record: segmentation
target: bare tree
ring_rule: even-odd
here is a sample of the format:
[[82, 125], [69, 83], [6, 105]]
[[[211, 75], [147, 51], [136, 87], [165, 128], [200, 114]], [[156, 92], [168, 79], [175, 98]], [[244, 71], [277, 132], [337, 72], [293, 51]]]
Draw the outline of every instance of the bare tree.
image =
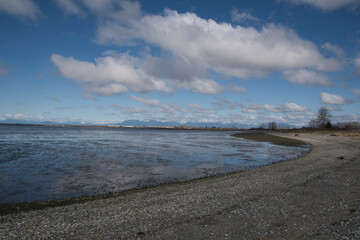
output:
[[320, 128], [331, 127], [331, 122], [330, 118], [332, 117], [328, 108], [324, 107], [321, 107], [318, 111], [317, 119], [316, 119]]
[[274, 130], [277, 129], [277, 125], [275, 121], [271, 122], [269, 122], [268, 125], [268, 129]]
[[318, 121], [316, 119], [312, 119], [309, 123], [310, 124], [308, 124], [310, 128], [318, 128], [319, 126], [318, 125]]

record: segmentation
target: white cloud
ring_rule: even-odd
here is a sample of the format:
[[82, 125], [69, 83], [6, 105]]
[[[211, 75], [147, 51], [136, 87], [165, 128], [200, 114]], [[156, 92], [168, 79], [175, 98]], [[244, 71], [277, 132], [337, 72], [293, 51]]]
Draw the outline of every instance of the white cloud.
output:
[[[249, 27], [236, 26], [226, 23], [219, 23], [211, 19], [207, 20], [200, 17], [193, 13], [181, 13], [166, 9], [162, 15], [153, 15], [145, 14], [141, 11], [140, 4], [136, 2], [108, 0], [103, 1], [87, 0], [82, 0], [83, 4], [99, 18], [96, 41], [101, 44], [116, 44], [121, 46], [136, 45], [148, 49], [137, 57], [133, 57], [127, 53], [117, 54], [111, 51], [111, 56], [107, 56], [96, 58], [94, 63], [64, 57], [53, 53], [52, 60], [64, 77], [71, 79], [86, 88], [89, 92], [105, 96], [124, 93], [128, 91], [141, 92], [159, 91], [170, 92], [177, 88], [182, 88], [203, 94], [220, 94], [224, 88], [217, 82], [224, 77], [234, 77], [245, 79], [253, 76], [258, 77], [264, 77], [271, 71], [281, 71], [293, 82], [303, 84], [311, 84], [330, 85], [330, 80], [324, 75], [314, 71], [335, 71], [341, 69], [343, 63], [335, 58], [325, 58], [319, 51], [315, 44], [301, 38], [291, 29], [272, 24], [265, 25], [259, 30]], [[247, 90], [238, 86], [234, 90], [243, 93]], [[299, 73], [310, 75], [311, 79], [304, 79]], [[153, 47], [159, 54], [155, 56], [150, 54]], [[297, 73], [296, 78], [287, 73]]]
[[97, 39], [99, 43], [114, 43], [120, 45], [134, 44], [138, 39], [166, 50], [190, 63], [201, 63], [205, 69], [210, 68], [224, 75], [245, 78], [255, 75], [263, 74], [271, 70], [283, 70], [310, 67], [319, 70], [333, 70], [340, 69], [342, 64], [337, 60], [332, 58], [328, 59], [322, 56], [315, 45], [309, 41], [301, 39], [293, 30], [272, 24], [265, 26], [259, 31], [251, 27], [232, 26], [226, 23], [218, 23], [211, 19], [207, 20], [199, 17], [193, 13], [180, 13], [166, 9], [164, 15], [146, 15], [140, 18], [131, 20], [126, 23], [114, 21], [99, 25]]
[[277, 106], [277, 110], [281, 112], [304, 112], [309, 110], [306, 107], [300, 106], [294, 103], [284, 103], [286, 104], [281, 104]]
[[298, 84], [303, 84], [301, 85], [307, 84], [316, 85], [329, 86], [332, 84], [330, 80], [326, 75], [309, 70], [303, 69], [299, 69], [301, 70], [288, 70], [283, 72], [283, 77], [284, 75], [285, 79], [293, 83]]
[[333, 117], [334, 122], [360, 122], [360, 117], [359, 115], [351, 114], [346, 114], [342, 115], [334, 116]]
[[52, 54], [51, 60], [58, 68], [61, 74], [65, 77], [73, 80], [77, 83], [84, 86], [90, 93], [95, 93], [99, 95], [106, 96], [125, 93], [130, 89], [135, 92], [146, 92], [155, 91], [170, 92], [173, 90], [168, 87], [164, 81], [147, 75], [142, 69], [136, 68], [136, 64], [138, 64], [139, 59], [134, 58], [126, 54], [120, 55], [116, 57], [110, 56], [102, 57], [95, 59], [95, 63], [77, 60], [71, 57], [67, 58], [56, 54]]
[[[226, 123], [233, 122], [249, 124], [256, 124], [265, 123], [271, 121], [276, 121], [280, 123], [287, 123], [300, 126], [306, 123], [315, 115], [305, 107], [292, 103], [287, 103], [279, 104], [274, 106], [269, 104], [244, 106], [246, 105], [229, 101], [227, 99], [219, 97], [214, 98], [218, 101], [213, 103], [214, 108], [209, 108], [196, 103], [186, 103], [181, 106], [174, 104], [163, 103], [156, 99], [132, 96], [132, 99], [145, 105], [145, 107], [125, 107], [113, 104], [109, 106], [116, 110], [120, 111], [123, 116], [132, 117], [137, 117], [143, 119], [161, 120], [166, 118], [168, 121], [187, 122], [219, 122]], [[238, 108], [242, 108], [245, 114], [240, 116]]]
[[352, 91], [356, 96], [360, 98], [360, 89], [353, 89]]
[[324, 49], [335, 54], [338, 58], [343, 58], [345, 54], [344, 50], [340, 47], [340, 46], [329, 43], [325, 43], [322, 47]]
[[159, 100], [155, 99], [141, 98], [142, 97], [131, 96], [132, 99], [139, 102], [143, 103], [148, 106], [153, 107], [160, 106], [161, 104]]
[[136, 92], [144, 92], [159, 91], [168, 93], [173, 91], [173, 87], [189, 89], [194, 92], [198, 92], [202, 94], [216, 94], [222, 92], [222, 87], [216, 81], [207, 79], [200, 79], [195, 77], [186, 81], [181, 81], [174, 79], [162, 79], [149, 75], [142, 66], [148, 62], [130, 56], [127, 54], [119, 54], [111, 56], [100, 57], [95, 59], [95, 63], [77, 60], [71, 57], [67, 58], [57, 54], [53, 54], [51, 60], [58, 68], [61, 74], [65, 77], [73, 80], [78, 84], [82, 85], [91, 93], [95, 93], [102, 96], [107, 96], [125, 93], [130, 90]]
[[194, 92], [197, 92], [203, 94], [218, 94], [222, 92], [222, 88], [216, 81], [212, 80], [195, 78], [191, 81], [185, 82], [180, 83], [180, 86], [182, 86], [187, 89], [189, 89]]
[[81, 8], [76, 2], [77, 1], [71, 0], [55, 0], [59, 8], [65, 12], [65, 14], [72, 15], [80, 16], [80, 17], [84, 16], [84, 12]]
[[[37, 123], [41, 122], [46, 121], [54, 122], [62, 124], [75, 124], [73, 123], [80, 124], [98, 124], [95, 122], [87, 121], [81, 120], [83, 119], [69, 118], [55, 118], [45, 117], [41, 114], [37, 115], [30, 115], [18, 113], [14, 114], [6, 114], [0, 115], [0, 120], [3, 121], [10, 120], [7, 122], [28, 123]], [[48, 114], [51, 112], [46, 112], [44, 113]], [[71, 107], [67, 108], [71, 110]], [[75, 108], [77, 107], [72, 107]]]
[[9, 70], [3, 65], [1, 61], [0, 62], [0, 77], [6, 76], [9, 72]]
[[190, 112], [205, 114], [216, 114], [216, 111], [211, 109], [209, 109], [198, 104], [194, 103], [189, 103], [185, 104], [188, 108], [190, 111]]
[[175, 104], [168, 104], [162, 103], [158, 100], [156, 99], [152, 99], [134, 96], [131, 96], [132, 99], [138, 102], [140, 102], [144, 104], [149, 107], [153, 107], [159, 109], [158, 112], [164, 113], [167, 114], [172, 114], [176, 111], [183, 111]]
[[239, 13], [238, 9], [234, 9], [231, 13], [231, 20], [234, 22], [240, 23], [252, 21], [253, 22], [257, 22], [260, 20], [257, 17], [253, 16], [250, 13], [244, 12]]
[[40, 10], [36, 4], [31, 0], [0, 0], [0, 12], [2, 12], [21, 18], [21, 19], [34, 21], [38, 19], [38, 18], [42, 16], [42, 14]]
[[320, 97], [323, 103], [327, 104], [336, 105], [342, 105], [346, 103], [347, 101], [342, 97], [334, 94], [330, 94], [326, 92], [322, 92], [320, 95]]
[[242, 106], [242, 111], [245, 113], [254, 113], [267, 112], [278, 113], [283, 112], [281, 113], [301, 112], [305, 112], [309, 110], [306, 107], [300, 106], [294, 103], [283, 103], [285, 104], [281, 104], [274, 106], [269, 104], [265, 104], [261, 105], [253, 104], [249, 106]]
[[307, 4], [322, 10], [325, 11], [330, 11], [344, 7], [358, 4], [360, 2], [357, 0], [287, 0], [295, 4]]

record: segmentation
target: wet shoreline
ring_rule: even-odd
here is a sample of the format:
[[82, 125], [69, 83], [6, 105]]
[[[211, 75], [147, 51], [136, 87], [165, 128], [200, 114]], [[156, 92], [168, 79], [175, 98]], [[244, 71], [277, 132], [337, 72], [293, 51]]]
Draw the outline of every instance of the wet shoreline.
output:
[[261, 132], [245, 132], [243, 133], [238, 133], [232, 134], [232, 136], [249, 140], [257, 141], [262, 142], [268, 142], [277, 145], [286, 146], [301, 147], [305, 145], [309, 145], [309, 144], [305, 142], [300, 140], [294, 139], [268, 134]]
[[117, 129], [105, 128], [101, 129], [85, 128], [78, 129], [68, 128], [61, 129], [50, 127], [0, 127], [0, 204], [41, 201], [104, 194], [111, 192], [118, 192], [173, 182], [182, 182], [194, 179], [242, 171], [299, 157], [307, 152], [310, 148], [288, 147], [261, 142], [250, 141], [230, 136], [233, 132], [178, 131], [153, 130]]
[[[25, 211], [31, 211], [44, 209], [54, 207], [64, 206], [74, 204], [79, 204], [91, 201], [102, 200], [110, 198], [114, 198], [131, 194], [138, 192], [145, 191], [151, 188], [160, 188], [169, 185], [175, 185], [200, 181], [206, 181], [210, 179], [220, 178], [226, 175], [236, 174], [254, 169], [263, 167], [279, 163], [285, 161], [290, 161], [295, 159], [290, 159], [262, 165], [251, 167], [243, 170], [231, 172], [223, 174], [219, 174], [206, 176], [184, 181], [174, 181], [161, 183], [153, 185], [145, 186], [138, 188], [133, 188], [117, 192], [112, 192], [100, 194], [96, 194], [85, 196], [65, 198], [41, 201], [26, 202], [14, 203], [8, 203], [0, 204], [0, 216], [3, 215], [18, 213]], [[298, 140], [276, 136], [259, 132], [248, 133], [238, 133], [230, 135], [234, 137], [244, 138], [244, 139], [271, 143], [284, 146], [293, 146], [300, 147], [308, 144], [305, 142]]]
[[116, 197], [57, 207], [0, 216], [0, 234], [5, 238], [45, 238], [49, 237], [62, 238], [66, 237], [83, 238], [167, 239], [176, 237], [180, 239], [200, 239], [219, 238], [236, 239], [240, 237], [245, 239], [264, 238], [278, 239], [282, 238], [313, 239], [338, 239], [342, 236], [356, 236], [357, 217], [360, 210], [359, 196], [360, 138], [321, 136], [310, 134], [302, 134], [298, 138], [292, 134], [276, 134], [283, 136], [298, 139], [312, 144], [313, 150], [308, 154], [300, 158], [250, 170], [218, 177], [195, 180], [189, 182], [172, 184], [129, 192]]

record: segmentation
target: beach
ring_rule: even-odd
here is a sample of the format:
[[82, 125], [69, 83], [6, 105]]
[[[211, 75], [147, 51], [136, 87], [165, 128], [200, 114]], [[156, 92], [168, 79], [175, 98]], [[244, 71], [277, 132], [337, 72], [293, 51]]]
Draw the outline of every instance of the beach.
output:
[[300, 158], [242, 172], [181, 183], [176, 183], [127, 192], [109, 197], [37, 210], [10, 213], [0, 216], [0, 239], [66, 239], [70, 238], [97, 239], [271, 239], [360, 239], [360, 137], [325, 134], [307, 133], [291, 133], [272, 133], [311, 144], [313, 148], [309, 154]]

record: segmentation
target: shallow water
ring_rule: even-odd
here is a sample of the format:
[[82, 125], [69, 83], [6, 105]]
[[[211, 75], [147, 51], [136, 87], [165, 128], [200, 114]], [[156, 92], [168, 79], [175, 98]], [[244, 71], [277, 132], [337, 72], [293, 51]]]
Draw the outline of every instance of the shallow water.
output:
[[298, 147], [287, 147], [246, 140], [229, 136], [234, 132], [143, 129], [109, 128], [101, 127], [56, 127], [34, 126], [0, 126], [0, 203], [48, 200], [120, 191], [171, 182], [184, 181], [209, 176], [244, 170], [254, 167], [299, 157], [310, 151], [310, 146]]

